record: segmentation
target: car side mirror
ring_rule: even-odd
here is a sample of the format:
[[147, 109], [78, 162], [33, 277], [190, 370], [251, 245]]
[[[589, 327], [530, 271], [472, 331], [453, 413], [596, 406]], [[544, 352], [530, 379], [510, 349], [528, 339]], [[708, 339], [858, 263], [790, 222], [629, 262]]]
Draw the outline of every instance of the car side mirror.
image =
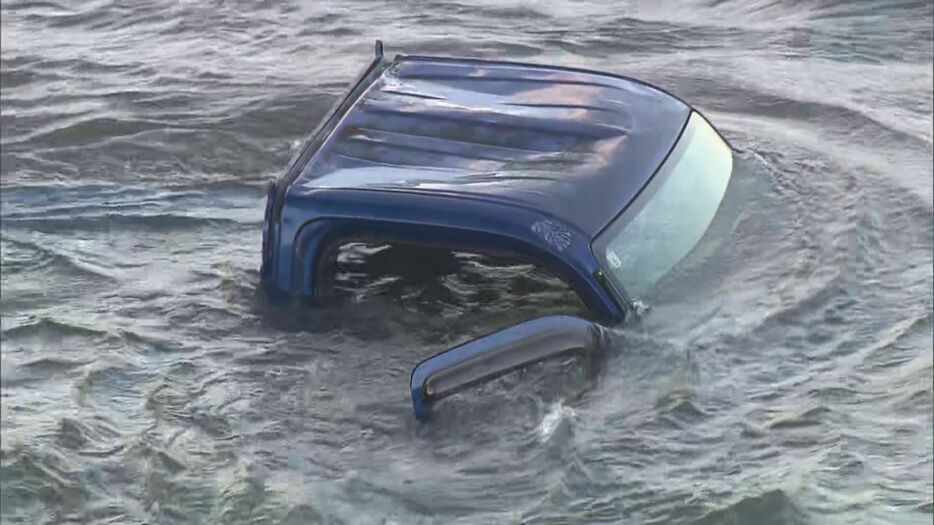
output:
[[429, 418], [432, 403], [469, 387], [491, 380], [524, 366], [553, 357], [574, 352], [584, 352], [591, 355], [598, 353], [605, 347], [605, 330], [596, 323], [572, 316], [557, 315], [543, 317], [524, 322], [465, 343], [440, 353], [421, 362], [412, 371], [410, 383], [412, 401], [416, 420], [423, 421]]

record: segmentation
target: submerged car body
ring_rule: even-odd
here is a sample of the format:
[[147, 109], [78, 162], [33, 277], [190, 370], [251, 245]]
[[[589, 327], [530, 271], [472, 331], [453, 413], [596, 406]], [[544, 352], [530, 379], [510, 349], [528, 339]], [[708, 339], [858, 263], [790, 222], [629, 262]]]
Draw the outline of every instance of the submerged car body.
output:
[[[679, 261], [697, 243], [718, 208], [732, 171], [731, 149], [703, 117], [680, 99], [646, 83], [620, 76], [571, 68], [484, 60], [400, 55], [387, 61], [378, 42], [376, 56], [304, 145], [282, 178], [269, 186], [263, 242], [262, 275], [268, 287], [293, 296], [314, 297], [324, 256], [343, 243], [359, 240], [426, 245], [488, 253], [506, 253], [548, 268], [569, 282], [600, 323], [622, 323], [637, 296], [629, 288], [642, 291]], [[439, 360], [452, 367], [496, 350], [489, 345], [475, 344], [472, 351], [453, 349], [459, 361]], [[529, 335], [537, 329], [559, 326], [580, 334], [580, 327], [564, 318], [509, 332]], [[413, 399], [419, 419], [427, 413], [416, 402], [416, 375], [424, 387], [432, 379], [413, 372]], [[543, 352], [528, 351], [529, 359], [505, 359], [515, 368]], [[471, 383], [503, 371], [494, 366]]]

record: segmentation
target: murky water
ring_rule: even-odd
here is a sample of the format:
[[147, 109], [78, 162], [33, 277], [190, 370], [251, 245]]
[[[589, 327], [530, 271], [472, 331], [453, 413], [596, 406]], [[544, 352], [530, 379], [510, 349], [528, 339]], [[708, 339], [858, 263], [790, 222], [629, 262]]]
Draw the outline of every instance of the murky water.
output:
[[[570, 2], [459, 0], [429, 6], [407, 0], [300, 3], [120, 1], [66, 3], [6, 0], [0, 13], [2, 228], [0, 518], [7, 523], [930, 523], [934, 512], [934, 390], [932, 379], [934, 207], [932, 203], [932, 82], [934, 7], [927, 1], [780, 1]], [[269, 303], [258, 288], [264, 183], [282, 172], [293, 151], [367, 59], [378, 36], [391, 52], [481, 56], [605, 69], [655, 82], [701, 107], [737, 148], [737, 170], [723, 210], [700, 248], [664, 282], [647, 316], [615, 333], [613, 346], [596, 377], [573, 362], [547, 363], [445, 401], [436, 422], [418, 427], [411, 416], [406, 383], [413, 363], [448, 346], [520, 319], [581, 308], [562, 284], [532, 268], [511, 262], [356, 245], [339, 254], [329, 300], [318, 310]]]

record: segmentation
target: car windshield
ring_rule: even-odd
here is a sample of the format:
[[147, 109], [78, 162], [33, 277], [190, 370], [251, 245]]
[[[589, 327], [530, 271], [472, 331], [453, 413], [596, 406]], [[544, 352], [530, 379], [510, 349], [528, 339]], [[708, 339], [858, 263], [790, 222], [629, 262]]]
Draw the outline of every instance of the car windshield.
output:
[[648, 186], [632, 205], [612, 222], [594, 241], [594, 251], [617, 291], [622, 290], [625, 299], [636, 301], [649, 295], [656, 283], [693, 249], [700, 240], [715, 216], [730, 181], [732, 169], [732, 153], [729, 147], [707, 121], [699, 113], [693, 112], [680, 140]]

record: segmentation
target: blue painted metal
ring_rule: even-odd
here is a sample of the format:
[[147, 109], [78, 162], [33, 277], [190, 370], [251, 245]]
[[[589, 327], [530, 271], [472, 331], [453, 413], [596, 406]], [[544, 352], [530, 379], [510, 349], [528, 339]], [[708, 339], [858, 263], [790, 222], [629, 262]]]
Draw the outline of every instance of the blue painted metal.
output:
[[425, 360], [414, 368], [410, 380], [411, 398], [416, 419], [423, 421], [429, 418], [432, 402], [477, 383], [486, 381], [520, 367], [571, 351], [582, 351], [592, 353], [601, 350], [604, 345], [604, 332], [599, 325], [576, 317], [556, 315], [544, 317], [521, 323], [450, 349]]
[[600, 278], [602, 274], [590, 246], [595, 236], [641, 191], [676, 142], [690, 113], [690, 107], [670, 94], [636, 80], [608, 74], [569, 68], [468, 59], [408, 56], [385, 60], [378, 44], [376, 56], [303, 147], [284, 177], [271, 189], [264, 232], [263, 279], [274, 288], [293, 295], [314, 296], [320, 258], [334, 245], [356, 238], [374, 238], [517, 254], [549, 267], [567, 279], [602, 322], [618, 323], [625, 317], [626, 307]]

